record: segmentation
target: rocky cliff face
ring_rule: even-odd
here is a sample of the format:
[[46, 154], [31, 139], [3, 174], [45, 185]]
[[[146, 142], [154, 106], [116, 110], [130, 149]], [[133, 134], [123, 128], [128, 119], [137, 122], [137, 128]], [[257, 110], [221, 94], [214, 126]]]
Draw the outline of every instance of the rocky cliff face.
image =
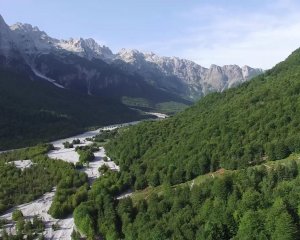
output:
[[115, 64], [122, 68], [132, 72], [136, 72], [145, 77], [148, 81], [166, 89], [174, 91], [179, 94], [189, 98], [196, 99], [212, 91], [223, 91], [223, 90], [237, 85], [254, 77], [263, 72], [263, 69], [252, 68], [248, 66], [240, 67], [236, 65], [226, 65], [222, 67], [213, 64], [209, 69], [201, 66], [191, 61], [184, 59], [180, 59], [176, 57], [160, 57], [152, 53], [143, 53], [136, 50], [130, 50], [122, 49], [115, 57]]
[[90, 60], [96, 58], [107, 60], [112, 59], [113, 55], [111, 51], [108, 47], [104, 46], [100, 46], [95, 40], [91, 39], [78, 39], [60, 40], [53, 38], [47, 35], [44, 31], [40, 31], [38, 27], [34, 27], [29, 24], [17, 23], [9, 27], [15, 36], [15, 40], [17, 43], [19, 48], [27, 55], [32, 57], [37, 54], [43, 54], [56, 52], [57, 53], [65, 54], [66, 52], [73, 53], [81, 57], [84, 57]]

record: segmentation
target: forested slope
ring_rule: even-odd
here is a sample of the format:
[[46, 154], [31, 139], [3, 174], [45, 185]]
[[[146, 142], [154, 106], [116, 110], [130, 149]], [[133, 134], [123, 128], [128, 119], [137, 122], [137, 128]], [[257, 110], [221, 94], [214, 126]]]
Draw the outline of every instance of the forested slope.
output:
[[149, 185], [155, 186], [166, 182], [173, 184], [184, 182], [194, 177], [220, 168], [233, 169], [242, 168], [259, 163], [265, 160], [272, 160], [284, 158], [292, 152], [300, 151], [300, 50], [298, 49], [285, 60], [264, 74], [236, 88], [227, 90], [222, 93], [213, 93], [201, 99], [198, 103], [181, 113], [165, 121], [139, 124], [126, 131], [108, 145], [107, 149], [110, 155], [121, 167], [123, 175], [137, 189], [141, 189]]
[[157, 187], [136, 192], [130, 197], [118, 200], [115, 197], [116, 193], [125, 186], [120, 173], [108, 172], [94, 183], [88, 195], [88, 200], [80, 204], [75, 210], [74, 215], [75, 223], [79, 232], [91, 239], [101, 236], [105, 239], [160, 239], [211, 240], [220, 239], [251, 240], [258, 239], [295, 240], [299, 239], [299, 202], [300, 198], [299, 179], [300, 154], [293, 154], [289, 157], [277, 162], [268, 161], [261, 165], [238, 170], [223, 170], [198, 177], [192, 181], [182, 184], [171, 186], [167, 184]]
[[[120, 165], [120, 172], [107, 172], [93, 184], [86, 202], [81, 203], [74, 211], [74, 219], [78, 231], [92, 240], [101, 235], [105, 239], [221, 239], [250, 240], [257, 239], [283, 239], [288, 240], [299, 239], [300, 219], [299, 205], [300, 197], [299, 181], [300, 159], [300, 137], [299, 133], [300, 123], [300, 50], [296, 50], [289, 58], [266, 73], [239, 87], [217, 94], [212, 94], [202, 99], [194, 106], [179, 114], [164, 121], [143, 123], [122, 131], [105, 146], [110, 157]], [[124, 199], [117, 199], [116, 195], [130, 187], [135, 191], [131, 196]]]
[[139, 119], [143, 117], [136, 112], [126, 107], [117, 100], [86, 95], [68, 90], [58, 88], [46, 81], [31, 81], [28, 76], [20, 74], [7, 70], [0, 70], [0, 150], [9, 148], [33, 145], [37, 143], [60, 138], [83, 130], [87, 127], [104, 125], [125, 122]]

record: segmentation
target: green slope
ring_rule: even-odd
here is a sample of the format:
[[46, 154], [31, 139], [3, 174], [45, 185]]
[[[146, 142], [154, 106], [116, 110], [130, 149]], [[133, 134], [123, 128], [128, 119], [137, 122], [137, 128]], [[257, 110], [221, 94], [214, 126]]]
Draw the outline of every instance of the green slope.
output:
[[192, 187], [190, 182], [172, 187], [164, 186], [136, 193], [130, 199], [120, 200], [115, 208], [122, 223], [122, 230], [119, 234], [127, 239], [221, 239], [235, 239], [242, 240], [265, 239], [299, 239], [299, 203], [300, 197], [299, 178], [299, 155], [295, 155], [288, 159], [262, 165], [241, 170], [222, 171], [196, 178]]
[[52, 140], [82, 131], [88, 127], [105, 125], [115, 123], [125, 122], [143, 118], [144, 117], [129, 109], [118, 101], [85, 95], [58, 88], [46, 81], [32, 81], [26, 76], [10, 72], [6, 70], [0, 70], [0, 150], [31, 145], [41, 142]]
[[183, 112], [167, 120], [159, 122], [144, 123], [132, 128], [110, 143], [107, 148], [110, 155], [123, 169], [123, 175], [130, 179], [135, 188], [142, 189], [149, 185], [157, 185], [167, 182], [173, 184], [184, 182], [202, 174], [222, 168], [231, 169], [243, 168], [267, 160], [281, 159], [293, 152], [300, 151], [300, 50], [297, 50], [286, 60], [264, 74], [241, 86], [224, 92], [211, 94], [205, 97], [196, 104]]
[[267, 161], [263, 164], [236, 170], [227, 170], [221, 169], [215, 172], [196, 177], [191, 181], [171, 186], [167, 184], [156, 187], [150, 187], [143, 190], [134, 192], [130, 197], [118, 200], [114, 197], [125, 185], [119, 172], [108, 172], [94, 182], [88, 195], [88, 199], [75, 209], [74, 218], [78, 230], [90, 239], [95, 239], [97, 235], [107, 239], [171, 239], [200, 240], [229, 239], [242, 240], [265, 239], [286, 239], [290, 240], [299, 239], [300, 225], [299, 203], [300, 199], [300, 158], [300, 154], [292, 154], [288, 158], [277, 161]]
[[[217, 94], [212, 94], [202, 99], [194, 106], [164, 121], [143, 123], [122, 131], [105, 146], [109, 156], [120, 165], [120, 172], [107, 172], [94, 183], [88, 195], [88, 200], [77, 207], [74, 212], [74, 220], [78, 230], [91, 239], [101, 236], [106, 239], [171, 239], [202, 240], [227, 239], [242, 240], [265, 239], [299, 239], [300, 225], [300, 188], [299, 161], [300, 141], [300, 50], [297, 50], [285, 61], [263, 75], [239, 87]], [[114, 196], [130, 187], [135, 191], [132, 197], [118, 200]]]
[[[166, 188], [170, 187], [174, 190], [181, 188], [199, 186], [205, 185], [209, 182], [222, 178], [225, 176], [232, 176], [236, 174], [240, 174], [244, 173], [245, 169], [239, 170], [233, 170], [219, 169], [219, 170], [202, 175], [200, 175], [193, 179], [183, 183], [177, 184], [171, 186], [161, 185], [154, 187], [151, 186], [141, 190], [136, 191], [130, 196], [134, 204], [138, 204], [138, 201], [145, 200], [149, 199], [151, 195], [156, 194], [160, 196], [164, 195], [166, 192]], [[289, 166], [295, 163], [298, 165], [300, 164], [300, 153], [293, 153], [287, 158], [275, 161], [267, 161], [259, 165], [252, 166], [247, 168], [247, 171], [255, 171], [261, 169], [265, 169], [265, 171], [275, 171], [283, 166]]]

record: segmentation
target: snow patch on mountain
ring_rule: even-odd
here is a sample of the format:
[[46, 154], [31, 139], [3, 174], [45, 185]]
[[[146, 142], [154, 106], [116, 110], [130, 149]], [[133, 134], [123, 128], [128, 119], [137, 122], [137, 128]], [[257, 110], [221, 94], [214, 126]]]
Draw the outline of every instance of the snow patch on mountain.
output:
[[48, 77], [42, 74], [35, 69], [33, 67], [32, 70], [36, 76], [40, 77], [41, 78], [50, 82], [56, 86], [60, 88], [64, 88], [65, 87], [57, 83], [56, 82], [55, 80]]

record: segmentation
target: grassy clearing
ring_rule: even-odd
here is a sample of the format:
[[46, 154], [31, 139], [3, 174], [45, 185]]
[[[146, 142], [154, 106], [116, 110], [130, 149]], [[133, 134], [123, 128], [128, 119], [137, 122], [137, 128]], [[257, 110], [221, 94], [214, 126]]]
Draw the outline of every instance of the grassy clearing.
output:
[[[203, 184], [203, 183], [212, 178], [219, 178], [225, 176], [223, 175], [231, 174], [236, 171], [242, 171], [240, 170], [233, 170], [219, 169], [217, 171], [203, 175], [201, 175], [187, 182], [171, 186], [174, 190], [174, 188], [190, 186], [195, 186]], [[132, 199], [134, 203], [136, 203], [140, 200], [144, 199], [148, 199], [150, 195], [154, 194], [161, 195], [163, 194], [166, 188], [166, 186], [162, 185], [155, 187], [148, 187], [145, 189], [138, 191], [134, 192], [131, 196]], [[292, 161], [296, 161], [298, 165], [299, 163], [300, 165], [300, 154], [298, 153], [292, 153], [291, 155], [284, 159], [275, 161], [267, 161], [259, 165], [256, 165], [248, 168], [256, 168], [264, 166], [265, 167], [269, 170], [276, 168], [279, 165], [283, 165], [288, 164]]]

